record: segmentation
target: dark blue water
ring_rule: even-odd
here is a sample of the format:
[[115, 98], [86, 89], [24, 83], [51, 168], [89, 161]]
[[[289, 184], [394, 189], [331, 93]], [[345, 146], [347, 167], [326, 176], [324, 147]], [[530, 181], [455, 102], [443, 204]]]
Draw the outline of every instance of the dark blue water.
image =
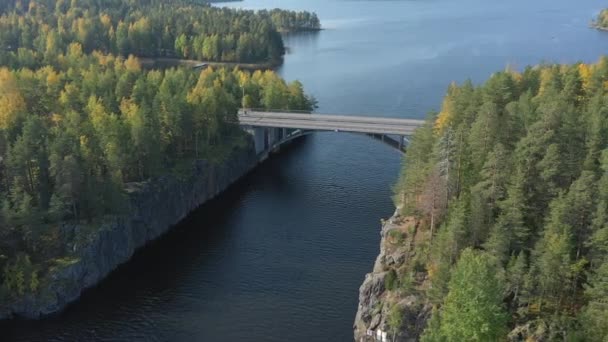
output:
[[[398, 174], [400, 155], [378, 142], [342, 133], [326, 133], [308, 137], [280, 156], [270, 160], [215, 201], [202, 208], [170, 234], [144, 250], [61, 315], [37, 322], [11, 322], [0, 326], [0, 341], [351, 341], [359, 287], [365, 273], [371, 270], [378, 248], [380, 219], [393, 213], [390, 188]], [[447, 85], [452, 81], [462, 82], [469, 77], [479, 83], [493, 72], [509, 66], [515, 68], [544, 61], [561, 62], [594, 61], [608, 49], [608, 34], [588, 29], [588, 22], [605, 4], [598, 0], [513, 0], [506, 2], [479, 0], [348, 1], [338, 0], [249, 0], [229, 5], [250, 8], [280, 7], [318, 11], [326, 30], [318, 33], [286, 37], [290, 51], [280, 72], [287, 80], [300, 79], [320, 103], [319, 112], [422, 118], [427, 111], [438, 109]]]

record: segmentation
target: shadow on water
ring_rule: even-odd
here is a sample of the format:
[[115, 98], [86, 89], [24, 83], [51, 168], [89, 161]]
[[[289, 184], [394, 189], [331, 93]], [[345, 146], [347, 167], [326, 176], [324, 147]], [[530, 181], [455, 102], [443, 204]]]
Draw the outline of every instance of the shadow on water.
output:
[[302, 137], [283, 149], [280, 153], [274, 155], [231, 186], [219, 196], [201, 206], [161, 237], [136, 251], [129, 261], [121, 265], [99, 284], [92, 288], [85, 290], [80, 299], [68, 306], [63, 312], [38, 320], [17, 319], [6, 321], [0, 321], [0, 341], [49, 341], [48, 337], [52, 336], [59, 337], [53, 332], [62, 331], [59, 335], [68, 330], [78, 336], [79, 332], [106, 320], [121, 321], [122, 316], [126, 320], [136, 312], [150, 307], [149, 298], [162, 298], [162, 302], [170, 302], [177, 293], [174, 289], [178, 288], [199, 269], [203, 268], [214, 258], [222, 257], [220, 251], [225, 247], [235, 226], [230, 224], [231, 216], [235, 210], [241, 206], [248, 192], [253, 191], [264, 178], [270, 177], [278, 183], [286, 183], [280, 166], [288, 158], [294, 158], [304, 146], [307, 137]]
[[289, 32], [282, 34], [283, 38], [288, 42], [297, 42], [298, 45], [310, 44], [311, 43], [316, 43], [318, 39], [320, 34], [323, 31], [310, 30], [312, 31]]

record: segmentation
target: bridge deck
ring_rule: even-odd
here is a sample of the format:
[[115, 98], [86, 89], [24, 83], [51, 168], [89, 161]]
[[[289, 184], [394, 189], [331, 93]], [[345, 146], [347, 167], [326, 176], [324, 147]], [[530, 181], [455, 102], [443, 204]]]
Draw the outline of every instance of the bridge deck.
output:
[[399, 135], [412, 135], [416, 128], [420, 127], [424, 124], [423, 120], [389, 118], [335, 115], [291, 113], [251, 111], [241, 111], [239, 113], [239, 120], [242, 125], [247, 125], [257, 127], [290, 128], [295, 129], [327, 131], [340, 131], [357, 133], [376, 134]]

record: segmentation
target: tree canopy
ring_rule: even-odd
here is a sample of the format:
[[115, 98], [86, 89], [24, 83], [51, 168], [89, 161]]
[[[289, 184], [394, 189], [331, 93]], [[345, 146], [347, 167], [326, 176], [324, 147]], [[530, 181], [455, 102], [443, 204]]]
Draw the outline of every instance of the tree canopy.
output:
[[[607, 339], [605, 324], [599, 323], [608, 311], [605, 301], [605, 265], [608, 255], [607, 223], [608, 197], [608, 116], [605, 111], [608, 98], [608, 58], [603, 57], [597, 64], [541, 65], [520, 71], [508, 70], [496, 73], [482, 85], [475, 86], [470, 82], [450, 86], [442, 107], [412, 138], [396, 190], [396, 199], [404, 215], [413, 215], [421, 220], [421, 228], [430, 230], [429, 248], [421, 243], [418, 252], [422, 254], [429, 282], [427, 297], [438, 309], [437, 316], [429, 327], [444, 338], [455, 336], [453, 340], [499, 340], [507, 337], [495, 338], [479, 334], [484, 324], [476, 317], [467, 319], [472, 325], [460, 320], [468, 315], [468, 305], [476, 302], [475, 314], [487, 317], [484, 307], [498, 308], [503, 301], [510, 318], [509, 327], [529, 325], [525, 334], [518, 330], [519, 338], [565, 339], [582, 334], [586, 340], [598, 341]], [[499, 288], [474, 290], [480, 295], [488, 291], [493, 294], [492, 305], [481, 305], [482, 298], [466, 292], [471, 287], [493, 285], [496, 280]], [[479, 263], [481, 254], [496, 260], [496, 269], [490, 273]], [[476, 273], [465, 277], [463, 266], [475, 263]], [[469, 277], [475, 277], [474, 284], [455, 286]], [[494, 274], [504, 274], [502, 278], [495, 280]]]
[[276, 9], [271, 11], [253, 11], [214, 7], [194, 1], [138, 0], [72, 0], [6, 0], [0, 7], [0, 64], [15, 67], [24, 65], [33, 68], [56, 63], [58, 54], [66, 54], [73, 43], [79, 43], [84, 53], [96, 51], [126, 57], [131, 54], [141, 57], [168, 57], [227, 62], [265, 63], [278, 64], [286, 51], [279, 31], [293, 31], [319, 29], [320, 25], [317, 15], [307, 12], [296, 12]]
[[184, 68], [149, 71], [142, 69], [137, 59], [98, 54], [86, 55], [79, 54], [58, 57], [65, 63], [62, 69], [46, 67], [37, 70], [0, 68], [0, 164], [0, 254], [8, 258], [5, 284], [13, 289], [10, 276], [18, 265], [46, 263], [58, 253], [49, 241], [55, 241], [59, 222], [73, 221], [90, 224], [108, 215], [119, 215], [124, 208], [124, 188], [126, 183], [143, 181], [166, 173], [185, 161], [197, 158], [220, 161], [231, 147], [244, 142], [244, 134], [238, 126], [237, 111], [244, 91], [253, 107], [282, 104], [279, 109], [312, 110], [315, 102], [305, 94], [299, 81], [288, 84], [271, 71], [250, 73], [237, 70], [207, 69], [199, 73]]
[[424, 339], [428, 341], [499, 341], [505, 339], [506, 333], [507, 314], [502, 302], [503, 290], [498, 275], [496, 265], [490, 255], [478, 252], [467, 248], [461, 255], [453, 270], [449, 284], [449, 288], [439, 320], [438, 331], [428, 334]]

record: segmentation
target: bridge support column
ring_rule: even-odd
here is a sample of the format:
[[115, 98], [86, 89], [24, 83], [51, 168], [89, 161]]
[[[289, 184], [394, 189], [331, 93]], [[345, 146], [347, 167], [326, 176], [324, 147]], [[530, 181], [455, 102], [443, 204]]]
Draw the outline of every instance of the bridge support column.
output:
[[268, 148], [272, 148], [273, 144], [274, 145], [281, 140], [280, 136], [281, 128], [269, 128], [268, 131]]
[[399, 136], [399, 149], [402, 150], [404, 149], [405, 143], [405, 137], [403, 136]]
[[255, 151], [258, 155], [266, 150], [266, 129], [262, 127], [253, 127], [247, 130], [253, 137], [255, 150]]

